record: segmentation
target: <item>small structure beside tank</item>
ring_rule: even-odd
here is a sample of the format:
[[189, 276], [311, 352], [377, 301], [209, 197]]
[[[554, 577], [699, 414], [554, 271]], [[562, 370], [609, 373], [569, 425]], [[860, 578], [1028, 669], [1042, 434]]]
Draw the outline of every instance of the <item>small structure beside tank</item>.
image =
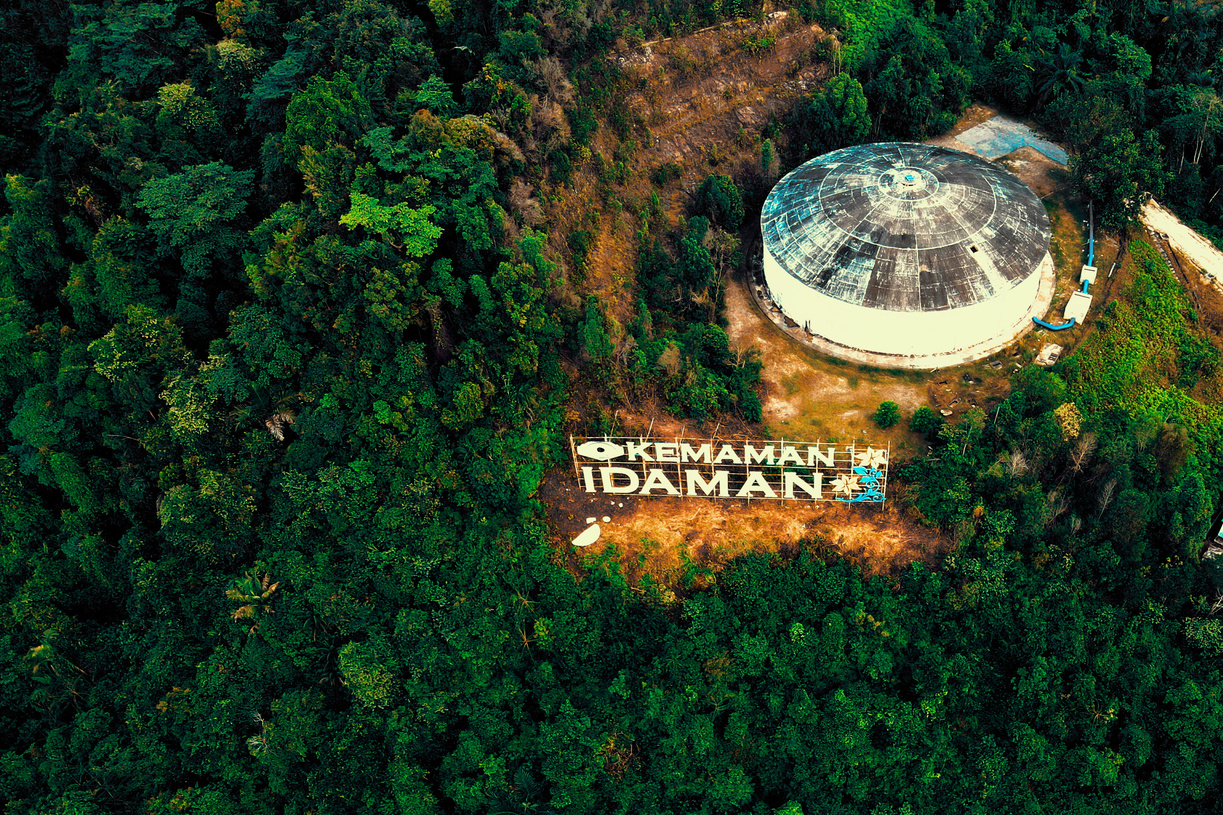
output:
[[1035, 360], [1035, 364], [1042, 367], [1049, 367], [1055, 364], [1061, 356], [1063, 349], [1062, 345], [1054, 343], [1045, 343]]

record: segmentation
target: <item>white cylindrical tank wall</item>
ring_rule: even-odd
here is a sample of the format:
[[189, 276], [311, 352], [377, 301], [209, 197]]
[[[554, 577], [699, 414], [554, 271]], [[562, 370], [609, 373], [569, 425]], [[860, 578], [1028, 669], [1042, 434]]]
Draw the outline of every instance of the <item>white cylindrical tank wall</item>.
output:
[[810, 332], [849, 348], [881, 354], [908, 356], [924, 356], [950, 353], [989, 341], [1027, 319], [1027, 313], [1037, 295], [1041, 275], [1033, 274], [1014, 287], [993, 298], [969, 306], [935, 311], [882, 311], [849, 304], [808, 286], [784, 271], [766, 248], [764, 255], [765, 280], [771, 297], [789, 318]]

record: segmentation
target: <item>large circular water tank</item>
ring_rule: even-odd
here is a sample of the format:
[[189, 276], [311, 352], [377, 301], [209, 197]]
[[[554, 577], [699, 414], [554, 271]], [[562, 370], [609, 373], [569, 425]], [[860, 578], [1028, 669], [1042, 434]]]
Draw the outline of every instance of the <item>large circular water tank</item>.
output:
[[994, 350], [1022, 330], [1037, 299], [1042, 269], [1051, 273], [1048, 218], [1041, 202], [1023, 182], [1004, 168], [972, 155], [939, 146], [910, 143], [883, 143], [849, 147], [812, 159], [784, 177], [767, 196], [762, 213], [765, 282], [774, 301], [787, 316], [813, 334], [841, 346], [881, 355], [930, 358], [930, 367], [961, 363], [964, 349]]

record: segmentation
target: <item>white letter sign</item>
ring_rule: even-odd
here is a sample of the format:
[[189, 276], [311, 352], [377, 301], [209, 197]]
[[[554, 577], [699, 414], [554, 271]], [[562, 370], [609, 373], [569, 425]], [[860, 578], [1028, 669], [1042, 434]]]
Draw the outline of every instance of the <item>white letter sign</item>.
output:
[[849, 503], [882, 503], [885, 499], [890, 446], [874, 444], [712, 439], [679, 439], [660, 441], [648, 438], [570, 438], [575, 475], [586, 493], [617, 495], [735, 498], [750, 500], [839, 501]]

